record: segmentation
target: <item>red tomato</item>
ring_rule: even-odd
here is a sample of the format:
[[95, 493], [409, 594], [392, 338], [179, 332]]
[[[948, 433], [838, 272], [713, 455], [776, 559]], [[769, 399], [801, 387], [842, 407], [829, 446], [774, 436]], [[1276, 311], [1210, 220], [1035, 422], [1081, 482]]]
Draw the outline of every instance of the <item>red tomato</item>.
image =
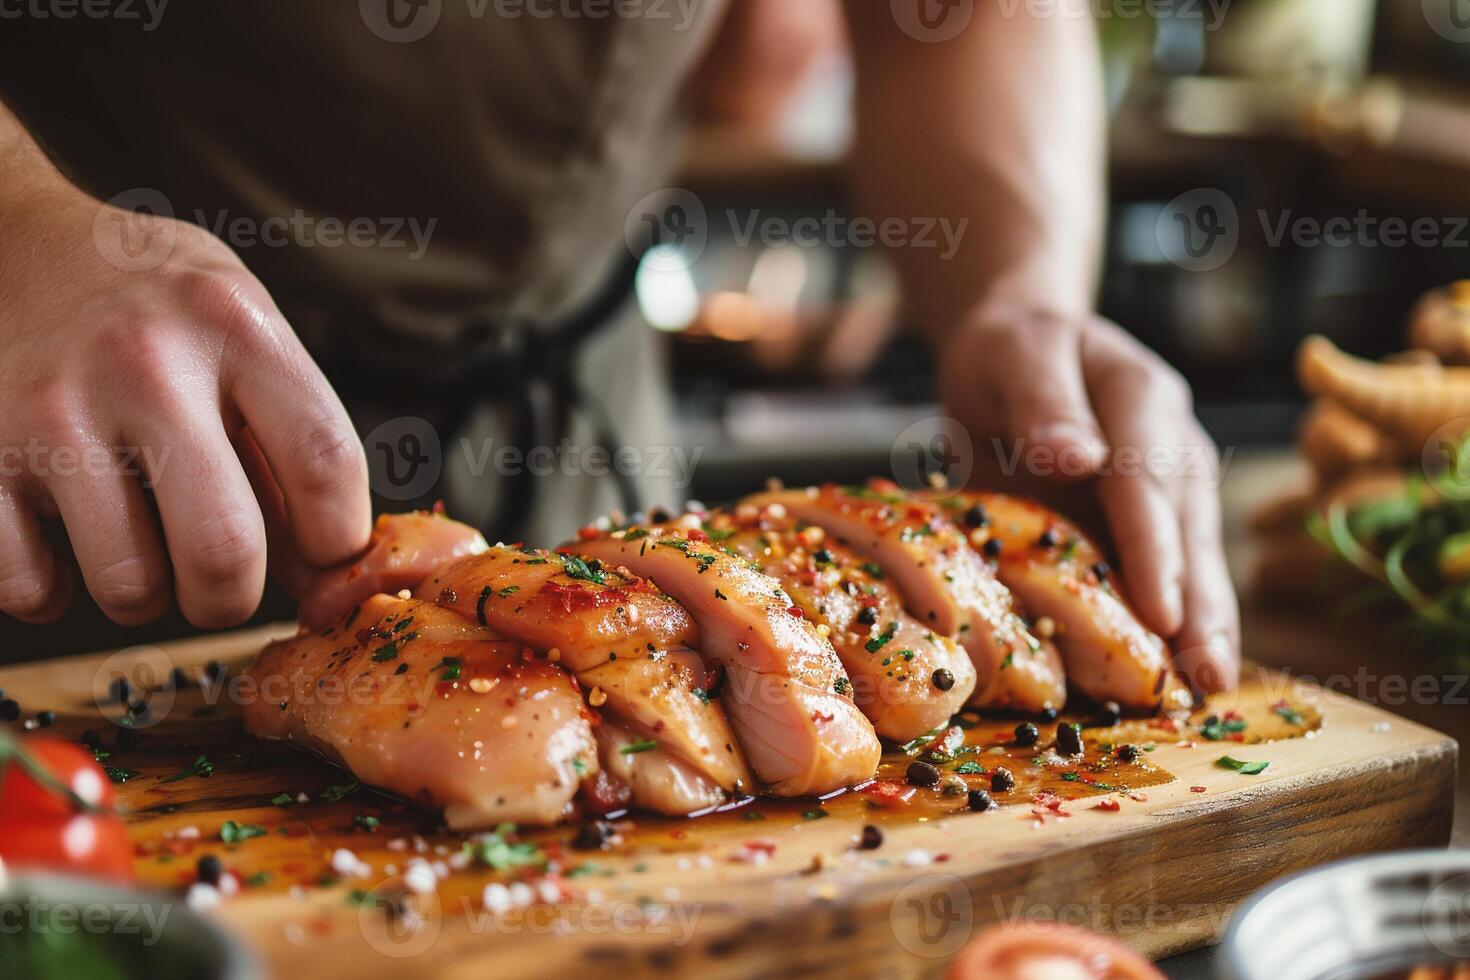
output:
[[1144, 958], [1115, 939], [1084, 929], [1055, 923], [1026, 922], [991, 927], [958, 954], [946, 972], [946, 980], [1027, 980], [1062, 976], [1100, 980], [1164, 980], [1163, 975]]
[[[111, 809], [115, 799], [113, 785], [90, 751], [74, 743], [50, 738], [26, 738], [15, 741], [16, 748], [27, 755], [45, 771], [87, 803], [103, 809]], [[65, 819], [76, 814], [78, 810], [71, 800], [40, 783], [16, 759], [10, 759], [0, 770], [0, 827], [8, 828], [12, 823]]]
[[10, 869], [31, 868], [41, 870], [75, 873], [122, 882], [131, 881], [133, 876], [133, 850], [125, 828], [119, 819], [108, 816], [79, 815], [64, 819], [35, 821], [5, 825], [0, 831], [0, 857]]

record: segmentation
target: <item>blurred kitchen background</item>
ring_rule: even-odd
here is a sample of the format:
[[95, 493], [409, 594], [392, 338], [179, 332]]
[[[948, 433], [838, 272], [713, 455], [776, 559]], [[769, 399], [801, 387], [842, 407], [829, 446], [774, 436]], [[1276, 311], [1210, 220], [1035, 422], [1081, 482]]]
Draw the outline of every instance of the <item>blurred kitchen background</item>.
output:
[[[1452, 0], [1120, 0], [1086, 6], [1100, 10], [1112, 131], [1109, 245], [1100, 310], [1162, 353], [1194, 383], [1202, 419], [1221, 446], [1285, 445], [1303, 404], [1292, 377], [1292, 354], [1303, 335], [1322, 332], [1353, 353], [1372, 357], [1402, 348], [1404, 317], [1420, 292], [1470, 274], [1470, 177], [1470, 1]], [[742, 243], [736, 230], [752, 217], [819, 218], [846, 207], [841, 162], [848, 144], [851, 76], [837, 0], [804, 0], [737, 8], [693, 95], [697, 114], [680, 180], [707, 209], [709, 239], [697, 261], [681, 262], [668, 242], [645, 259], [637, 294], [648, 320], [670, 335], [684, 440], [705, 447], [691, 495], [723, 500], [776, 473], [790, 480], [846, 478], [887, 471], [893, 438], [936, 405], [925, 347], [904, 327], [893, 278], [877, 249]], [[1272, 242], [1277, 223], [1344, 218], [1370, 230], [1340, 243]], [[1434, 243], [1385, 245], [1374, 221], [1433, 219]]]

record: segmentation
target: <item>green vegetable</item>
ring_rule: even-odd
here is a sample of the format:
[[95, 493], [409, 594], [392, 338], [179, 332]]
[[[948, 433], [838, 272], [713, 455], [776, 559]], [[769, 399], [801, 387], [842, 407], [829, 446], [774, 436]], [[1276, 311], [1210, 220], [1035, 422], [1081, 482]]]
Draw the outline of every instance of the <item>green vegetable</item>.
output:
[[162, 782], [175, 782], [191, 777], [206, 778], [211, 777], [214, 771], [214, 766], [202, 753], [188, 766], [173, 775], [164, 778]]
[[221, 841], [227, 844], [236, 844], [252, 838], [266, 835], [268, 831], [263, 826], [251, 824], [240, 824], [234, 821], [226, 821], [222, 826], [219, 833]]
[[1269, 761], [1244, 761], [1235, 759], [1229, 756], [1223, 756], [1215, 762], [1218, 767], [1235, 771], [1247, 775], [1255, 775], [1265, 771], [1269, 765]]

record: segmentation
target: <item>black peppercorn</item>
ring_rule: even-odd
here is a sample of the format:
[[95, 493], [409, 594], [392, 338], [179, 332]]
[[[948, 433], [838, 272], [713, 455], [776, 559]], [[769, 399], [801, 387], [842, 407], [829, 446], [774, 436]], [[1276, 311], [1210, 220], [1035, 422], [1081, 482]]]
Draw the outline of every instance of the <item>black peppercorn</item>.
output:
[[1120, 722], [1122, 713], [1120, 705], [1114, 701], [1108, 701], [1102, 705], [1097, 722], [1099, 726], [1108, 727], [1115, 726]]
[[43, 710], [37, 714], [36, 719], [39, 727], [44, 728], [49, 727], [55, 723], [57, 717], [55, 712], [50, 710]]
[[1105, 581], [1111, 573], [1111, 566], [1105, 561], [1099, 561], [1090, 568], [1099, 581]]
[[955, 678], [952, 672], [945, 668], [939, 668], [934, 671], [932, 677], [933, 686], [941, 691], [948, 691], [953, 688], [955, 682]]
[[859, 624], [871, 626], [877, 622], [877, 615], [876, 608], [871, 606], [865, 606], [859, 612], [856, 619]]
[[1065, 756], [1076, 756], [1082, 754], [1083, 750], [1079, 726], [1069, 723], [1059, 724], [1056, 731], [1056, 747], [1058, 754]]
[[648, 514], [648, 519], [650, 523], [655, 524], [664, 523], [671, 519], [670, 511], [658, 506], [651, 508]]
[[199, 882], [211, 885], [218, 885], [221, 880], [224, 870], [222, 863], [218, 857], [212, 854], [207, 854], [200, 857], [196, 864], [196, 875]]
[[913, 785], [921, 787], [932, 787], [938, 784], [941, 774], [937, 767], [929, 763], [921, 761], [914, 761], [907, 767], [906, 776], [908, 782]]
[[109, 692], [112, 700], [117, 703], [121, 704], [125, 704], [129, 698], [131, 689], [129, 683], [125, 677], [118, 677], [113, 680], [109, 687]]
[[146, 697], [140, 697], [138, 700], [127, 705], [128, 712], [135, 716], [140, 716], [146, 714], [150, 708]]
[[20, 715], [20, 707], [16, 700], [9, 698], [0, 699], [0, 721], [14, 721], [18, 719]]
[[967, 510], [963, 519], [965, 524], [972, 528], [985, 527], [988, 523], [988, 515], [983, 505], [977, 503]]
[[1039, 713], [1042, 720], [1048, 722], [1056, 721], [1060, 712], [1054, 707], [1049, 706], [1042, 709]]
[[870, 824], [863, 827], [858, 847], [861, 850], [874, 850], [880, 848], [885, 838], [880, 828]]
[[582, 825], [572, 842], [574, 848], [581, 850], [605, 850], [610, 847], [612, 839], [615, 835], [615, 829], [609, 821], [599, 819], [590, 821]]
[[1039, 731], [1036, 725], [1030, 722], [1024, 722], [1017, 725], [1014, 731], [1016, 741], [1019, 745], [1028, 747], [1036, 744], [1039, 739]]
[[1055, 533], [1051, 528], [1046, 528], [1039, 537], [1036, 544], [1043, 549], [1051, 549], [1057, 546], [1057, 539]]
[[1117, 756], [1120, 761], [1127, 763], [1135, 762], [1139, 757], [1139, 751], [1137, 747], [1131, 744], [1124, 744], [1117, 749]]
[[983, 789], [974, 789], [967, 792], [968, 809], [975, 812], [982, 812], [995, 808], [996, 804], [987, 791]]
[[823, 548], [816, 551], [813, 555], [813, 560], [818, 565], [829, 565], [833, 564], [835, 560], [833, 554], [827, 549]]
[[992, 790], [998, 792], [1006, 792], [1014, 788], [1015, 784], [1015, 779], [1011, 771], [1005, 768], [999, 768], [992, 774], [991, 786]]
[[995, 537], [987, 539], [982, 548], [984, 555], [990, 558], [996, 558], [1001, 555], [1003, 548], [1001, 541]]

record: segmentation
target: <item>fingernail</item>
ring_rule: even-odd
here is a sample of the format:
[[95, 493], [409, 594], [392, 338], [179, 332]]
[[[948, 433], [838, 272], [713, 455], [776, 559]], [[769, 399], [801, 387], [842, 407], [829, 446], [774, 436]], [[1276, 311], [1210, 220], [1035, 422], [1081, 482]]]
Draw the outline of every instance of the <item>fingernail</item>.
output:
[[[1080, 423], [1068, 421], [1060, 421], [1046, 424], [1034, 430], [1030, 437], [1032, 442], [1050, 447], [1062, 457], [1073, 457], [1073, 466], [1080, 463], [1082, 471], [1071, 475], [1086, 476], [1106, 459], [1108, 448], [1097, 429]], [[1068, 461], [1064, 458], [1058, 458], [1058, 464], [1065, 468]]]

